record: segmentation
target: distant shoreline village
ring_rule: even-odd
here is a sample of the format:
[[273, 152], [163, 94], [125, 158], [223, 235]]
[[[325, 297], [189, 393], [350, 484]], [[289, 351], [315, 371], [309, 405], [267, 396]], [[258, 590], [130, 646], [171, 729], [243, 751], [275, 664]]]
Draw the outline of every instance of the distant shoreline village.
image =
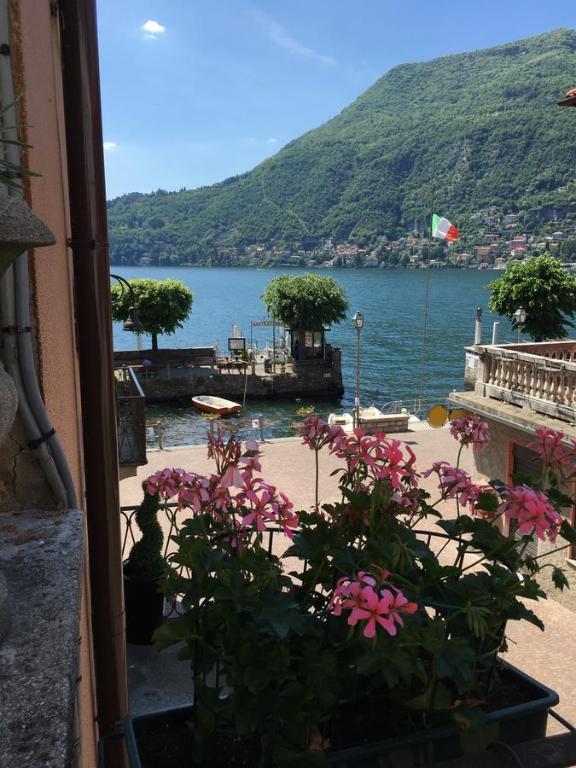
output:
[[129, 260], [119, 256], [112, 243], [111, 256], [113, 264], [140, 266], [229, 267], [330, 268], [442, 268], [505, 269], [508, 262], [539, 255], [546, 252], [557, 257], [569, 267], [576, 261], [576, 211], [560, 211], [564, 218], [559, 218], [557, 210], [540, 211], [539, 226], [532, 226], [518, 213], [505, 213], [497, 206], [490, 206], [477, 211], [470, 216], [465, 235], [457, 243], [437, 242], [429, 243], [426, 225], [416, 223], [412, 233], [394, 240], [381, 236], [369, 244], [349, 241], [338, 243], [335, 239], [308, 237], [290, 247], [264, 243], [214, 248], [214, 254], [193, 262], [179, 256], [166, 254], [134, 256]]

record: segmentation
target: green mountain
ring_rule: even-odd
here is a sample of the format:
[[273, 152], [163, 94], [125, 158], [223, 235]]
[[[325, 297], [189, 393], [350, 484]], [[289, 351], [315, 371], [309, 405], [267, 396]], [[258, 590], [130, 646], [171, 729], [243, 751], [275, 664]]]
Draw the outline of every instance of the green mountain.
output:
[[533, 232], [552, 210], [565, 214], [576, 200], [576, 110], [556, 107], [557, 100], [576, 82], [576, 31], [563, 29], [502, 46], [393, 68], [339, 115], [294, 141], [250, 172], [202, 189], [125, 195], [108, 202], [112, 261], [116, 263], [136, 263], [145, 255], [155, 263], [202, 262], [228, 247], [258, 243], [284, 245], [311, 243], [321, 237], [370, 245], [378, 236], [396, 237], [412, 229], [415, 221], [424, 222], [432, 205], [464, 231], [474, 231], [473, 212], [492, 204], [522, 214], [525, 227]]

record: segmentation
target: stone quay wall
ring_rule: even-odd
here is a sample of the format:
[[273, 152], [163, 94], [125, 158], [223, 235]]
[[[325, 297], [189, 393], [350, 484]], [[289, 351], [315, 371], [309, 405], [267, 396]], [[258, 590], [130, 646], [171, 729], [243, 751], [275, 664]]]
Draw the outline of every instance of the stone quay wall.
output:
[[248, 399], [277, 399], [303, 397], [338, 399], [344, 394], [340, 349], [330, 348], [330, 359], [307, 360], [295, 362], [285, 367], [283, 373], [278, 363], [276, 372], [265, 372], [262, 365], [255, 366], [255, 374], [249, 366], [247, 374], [235, 370], [219, 373], [213, 348], [194, 348], [186, 349], [141, 350], [126, 352], [115, 352], [115, 363], [117, 367], [131, 365], [148, 403], [188, 401], [195, 395], [213, 395], [242, 402], [245, 390]]
[[195, 395], [214, 395], [242, 402], [245, 389], [247, 398], [254, 399], [277, 399], [299, 397], [321, 397], [339, 399], [344, 393], [341, 372], [330, 368], [319, 368], [297, 373], [278, 373], [266, 375], [223, 374], [211, 373], [208, 369], [205, 376], [198, 372], [195, 376], [181, 377], [159, 377], [148, 378], [144, 375], [137, 377], [148, 402], [152, 403], [188, 400]]

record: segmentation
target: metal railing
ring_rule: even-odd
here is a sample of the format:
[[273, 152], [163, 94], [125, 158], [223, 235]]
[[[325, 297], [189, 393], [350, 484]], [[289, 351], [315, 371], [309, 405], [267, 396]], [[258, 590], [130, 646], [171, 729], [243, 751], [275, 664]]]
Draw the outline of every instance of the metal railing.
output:
[[116, 384], [118, 459], [120, 465], [140, 466], [147, 463], [146, 452], [146, 398], [135, 374], [131, 367], [122, 368], [121, 377], [117, 378]]

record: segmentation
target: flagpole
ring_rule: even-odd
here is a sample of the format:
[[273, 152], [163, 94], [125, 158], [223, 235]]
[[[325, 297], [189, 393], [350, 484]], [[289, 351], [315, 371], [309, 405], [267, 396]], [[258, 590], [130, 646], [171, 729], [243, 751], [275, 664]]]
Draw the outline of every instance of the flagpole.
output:
[[419, 411], [422, 411], [422, 404], [424, 388], [425, 375], [426, 347], [428, 322], [430, 283], [430, 261], [432, 241], [432, 224], [435, 206], [435, 190], [433, 187], [432, 192], [432, 209], [430, 213], [429, 233], [428, 242], [428, 264], [425, 288], [424, 310], [423, 329], [422, 344], [420, 364], [419, 387], [419, 404], [418, 402]]

